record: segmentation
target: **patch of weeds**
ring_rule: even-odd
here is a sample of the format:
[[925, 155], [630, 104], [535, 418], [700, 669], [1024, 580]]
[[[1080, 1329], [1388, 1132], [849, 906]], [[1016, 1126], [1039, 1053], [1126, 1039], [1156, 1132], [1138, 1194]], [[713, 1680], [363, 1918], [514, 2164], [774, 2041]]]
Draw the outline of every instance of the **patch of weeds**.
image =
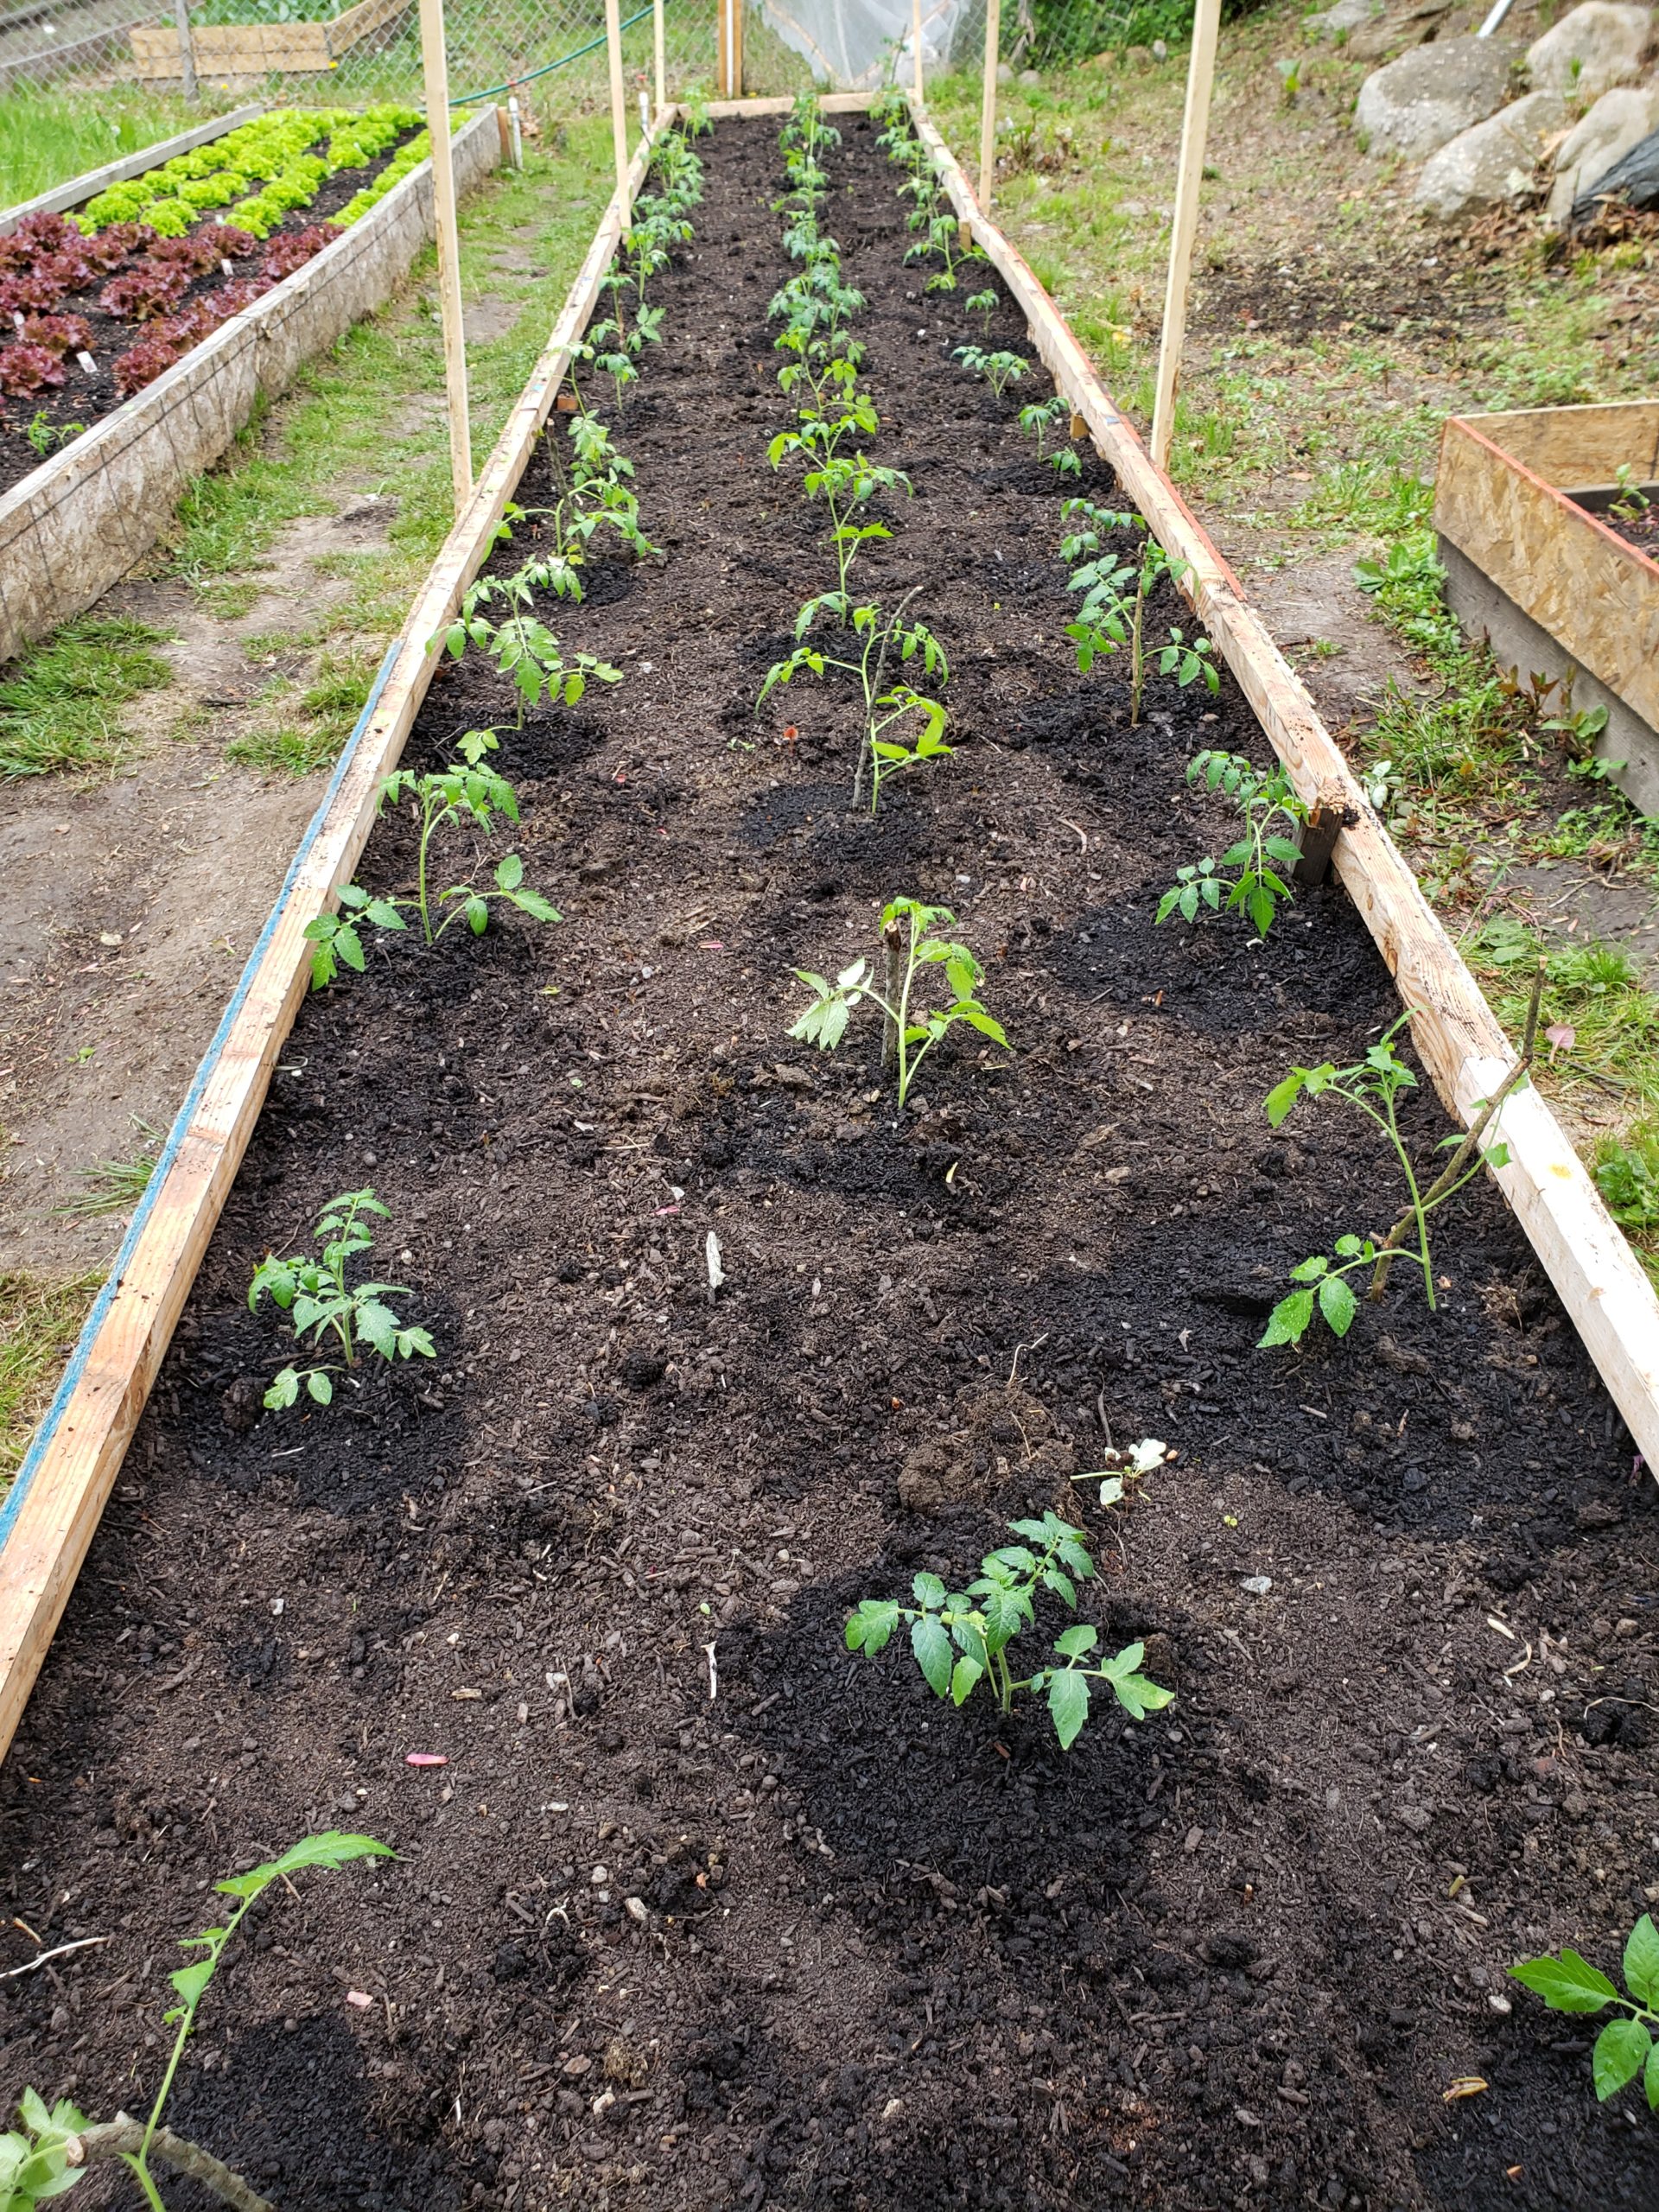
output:
[[52, 1209], [56, 1215], [83, 1220], [130, 1209], [141, 1199], [152, 1177], [164, 1140], [162, 1132], [140, 1116], [130, 1116], [134, 1128], [144, 1144], [130, 1160], [107, 1159], [77, 1172], [85, 1188]]
[[9, 1482], [20, 1465], [29, 1437], [48, 1399], [103, 1275], [95, 1271], [65, 1279], [54, 1279], [25, 1269], [0, 1272], [0, 1484]]
[[350, 736], [373, 683], [374, 668], [365, 655], [355, 652], [344, 657], [324, 654], [314, 680], [296, 699], [284, 693], [285, 716], [245, 733], [226, 747], [226, 760], [265, 772], [284, 772], [299, 778], [332, 766]]
[[1471, 646], [1440, 594], [1446, 573], [1436, 557], [1433, 532], [1425, 527], [1396, 537], [1382, 556], [1357, 562], [1355, 578], [1389, 623], [1442, 682], [1438, 695], [1426, 699], [1404, 691], [1391, 678], [1380, 704], [1369, 743], [1375, 758], [1389, 761], [1399, 783], [1436, 799], [1513, 798], [1526, 780], [1523, 718], [1518, 697], [1500, 681], [1487, 648]]
[[1352, 460], [1338, 463], [1290, 518], [1294, 525], [1309, 529], [1338, 526], [1359, 529], [1390, 540], [1426, 530], [1433, 505], [1433, 484], [1393, 465]]
[[216, 618], [228, 622], [241, 620], [251, 611], [264, 587], [258, 582], [249, 577], [218, 581], [202, 587], [200, 594], [208, 609]]
[[[1659, 1108], [1659, 998], [1646, 988], [1630, 958], [1615, 944], [1595, 941], [1580, 944], [1555, 935], [1543, 944], [1549, 966], [1543, 1007], [1551, 1053], [1534, 1070], [1544, 1088], [1586, 1083], [1612, 1096]], [[1502, 1024], [1513, 1035], [1525, 1022], [1532, 973], [1541, 945], [1534, 931], [1510, 916], [1497, 916], [1487, 923], [1467, 950]]]
[[0, 685], [0, 779], [31, 776], [64, 768], [107, 766], [120, 758], [128, 740], [118, 718], [118, 708], [143, 692], [162, 688], [172, 681], [172, 669], [149, 648], [166, 640], [167, 633], [126, 618], [87, 616], [65, 626], [19, 656]]

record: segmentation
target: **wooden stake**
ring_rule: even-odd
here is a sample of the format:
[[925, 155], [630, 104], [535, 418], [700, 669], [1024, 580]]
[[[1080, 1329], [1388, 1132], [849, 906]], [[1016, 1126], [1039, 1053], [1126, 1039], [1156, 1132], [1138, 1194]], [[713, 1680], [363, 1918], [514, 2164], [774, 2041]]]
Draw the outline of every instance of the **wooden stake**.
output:
[[996, 124], [997, 74], [1000, 55], [1000, 0], [987, 0], [982, 79], [978, 193], [981, 209], [988, 212], [991, 205], [995, 176], [995, 143]]
[[728, 100], [742, 99], [743, 60], [743, 0], [718, 0], [718, 76], [722, 96]]
[[181, 87], [184, 97], [194, 101], [199, 94], [193, 40], [189, 20], [188, 0], [178, 0], [177, 29], [181, 63]]
[[472, 492], [471, 428], [462, 313], [455, 194], [450, 137], [443, 0], [420, 0], [420, 23], [427, 112], [434, 180], [435, 219], [454, 509], [458, 515], [465, 507]]
[[1154, 467], [1166, 471], [1173, 430], [1175, 397], [1184, 340], [1187, 294], [1198, 210], [1219, 21], [1220, 0], [1197, 0], [1177, 181], [1169, 264], [1156, 384], [1150, 450]]
[[914, 96], [917, 105], [920, 107], [925, 101], [922, 35], [922, 16], [921, 0], [912, 0], [912, 31]]
[[619, 194], [626, 191], [628, 169], [627, 127], [623, 70], [619, 0], [606, 0], [606, 22], [616, 186]]
[[665, 13], [664, 0], [654, 0], [653, 21], [654, 105], [659, 111], [666, 103], [665, 35]]

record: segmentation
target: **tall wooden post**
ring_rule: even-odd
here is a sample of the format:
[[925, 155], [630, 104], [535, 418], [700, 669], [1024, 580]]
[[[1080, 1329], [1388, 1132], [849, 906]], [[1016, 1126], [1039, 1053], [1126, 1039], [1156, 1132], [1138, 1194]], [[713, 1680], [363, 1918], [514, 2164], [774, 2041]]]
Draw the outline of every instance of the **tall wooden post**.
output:
[[912, 33], [914, 96], [917, 105], [921, 106], [925, 100], [925, 87], [922, 43], [922, 15], [921, 0], [912, 0]]
[[653, 21], [654, 105], [658, 111], [666, 104], [665, 34], [665, 0], [654, 0]]
[[981, 209], [989, 211], [995, 180], [995, 141], [996, 124], [997, 75], [1000, 56], [1000, 0], [987, 0], [982, 99], [978, 194]]
[[721, 97], [728, 99], [741, 99], [743, 92], [743, 0], [717, 0], [718, 78]]
[[619, 0], [606, 0], [606, 22], [614, 160], [617, 193], [626, 200], [628, 167], [626, 105], [624, 84]]
[[1197, 0], [1177, 181], [1168, 273], [1157, 373], [1150, 450], [1155, 467], [1166, 471], [1173, 433], [1176, 392], [1184, 341], [1187, 296], [1198, 216], [1219, 23], [1220, 0]]
[[184, 97], [194, 101], [199, 93], [192, 34], [189, 18], [189, 0], [176, 0], [177, 10], [176, 21], [181, 66], [181, 88]]
[[471, 432], [448, 104], [443, 0], [420, 0], [419, 13], [426, 104], [435, 188], [435, 218], [454, 494], [457, 515], [467, 503], [472, 491]]

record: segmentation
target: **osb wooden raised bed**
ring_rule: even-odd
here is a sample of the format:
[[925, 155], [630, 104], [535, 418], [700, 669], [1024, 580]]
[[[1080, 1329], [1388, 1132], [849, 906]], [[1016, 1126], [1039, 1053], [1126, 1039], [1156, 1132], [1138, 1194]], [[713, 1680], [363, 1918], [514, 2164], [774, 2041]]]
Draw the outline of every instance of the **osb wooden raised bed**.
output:
[[1614, 779], [1644, 813], [1659, 813], [1659, 536], [1639, 520], [1627, 523], [1611, 505], [1623, 469], [1636, 490], [1659, 495], [1659, 400], [1451, 417], [1444, 428], [1433, 511], [1449, 603], [1471, 633], [1487, 635], [1501, 664], [1525, 677], [1570, 677], [1573, 709], [1605, 708], [1608, 719], [1596, 747]]
[[[191, 38], [196, 71], [203, 78], [235, 79], [278, 73], [311, 73], [327, 71], [357, 44], [408, 10], [411, 0], [360, 0], [333, 19], [267, 24], [192, 27]], [[130, 36], [136, 76], [145, 80], [179, 79], [181, 67], [178, 30], [173, 24], [147, 23], [133, 27]]]
[[[189, 479], [216, 460], [251, 417], [257, 398], [285, 391], [302, 367], [390, 296], [435, 229], [430, 161], [423, 163], [324, 251], [0, 496], [0, 662], [89, 606], [151, 547]], [[457, 190], [465, 191], [499, 162], [500, 137], [496, 111], [488, 108], [467, 124], [453, 139]]]

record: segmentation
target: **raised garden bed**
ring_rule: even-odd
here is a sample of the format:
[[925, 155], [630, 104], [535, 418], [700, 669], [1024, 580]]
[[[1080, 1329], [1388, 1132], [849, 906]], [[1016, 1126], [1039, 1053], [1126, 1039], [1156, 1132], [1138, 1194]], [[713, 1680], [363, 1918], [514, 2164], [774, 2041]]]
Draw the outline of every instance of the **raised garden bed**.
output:
[[1599, 715], [1595, 748], [1611, 777], [1643, 812], [1659, 816], [1659, 402], [1637, 401], [1452, 418], [1446, 423], [1435, 491], [1434, 522], [1447, 575], [1446, 598], [1468, 629], [1488, 637], [1497, 657], [1522, 680], [1542, 676], [1553, 688], [1566, 678], [1572, 713]]
[[[357, 0], [355, 4], [330, 16], [266, 22], [193, 23], [191, 37], [197, 71], [216, 79], [251, 78], [268, 73], [312, 73], [326, 72], [365, 39], [407, 13], [411, 0]], [[166, 20], [134, 26], [130, 33], [135, 76], [148, 81], [180, 78], [181, 65], [178, 33], [174, 22]]]
[[[61, 302], [90, 326], [94, 371], [70, 366], [64, 383], [7, 403], [10, 422], [0, 445], [0, 660], [88, 606], [152, 545], [187, 481], [223, 453], [260, 397], [284, 391], [300, 367], [390, 295], [433, 231], [430, 162], [418, 159], [418, 134], [401, 131], [404, 146], [310, 183], [308, 200], [279, 211], [266, 191], [241, 194], [229, 205], [266, 233], [230, 265], [256, 272], [245, 280], [216, 269], [189, 276], [185, 293], [162, 311], [163, 322], [189, 325], [175, 333], [181, 359], [167, 340], [142, 366], [157, 371], [124, 400], [113, 375], [118, 352], [149, 346], [142, 325], [97, 326], [108, 276]], [[496, 113], [488, 109], [461, 126], [452, 143], [458, 189], [470, 188], [500, 158]], [[147, 265], [214, 233], [216, 216], [209, 213], [161, 243], [135, 238], [125, 259]], [[299, 250], [287, 237], [302, 236], [334, 213], [351, 226], [287, 273]], [[101, 194], [105, 241], [128, 230], [113, 194]], [[75, 420], [90, 424], [41, 461], [35, 449]], [[272, 284], [238, 308], [236, 286], [256, 289], [273, 254]], [[137, 219], [143, 228], [156, 203], [143, 200]], [[236, 308], [214, 327], [214, 306]], [[228, 140], [202, 151], [221, 160]]]
[[[1652, 1796], [1653, 1491], [1512, 1217], [1483, 1182], [1442, 1225], [1440, 1312], [1401, 1280], [1343, 1344], [1254, 1349], [1290, 1264], [1389, 1205], [1383, 1147], [1318, 1116], [1270, 1132], [1260, 1101], [1287, 1062], [1358, 1052], [1397, 1011], [1388, 974], [1341, 890], [1308, 891], [1268, 935], [1152, 921], [1173, 872], [1229, 831], [1185, 774], [1200, 746], [1268, 753], [1241, 696], [1154, 678], [1139, 728], [1113, 664], [1080, 680], [1068, 656], [1059, 493], [1115, 494], [1094, 461], [1067, 486], [951, 355], [980, 328], [903, 267], [904, 205], [866, 123], [848, 122], [833, 203], [887, 463], [914, 485], [861, 561], [885, 599], [908, 591], [950, 654], [953, 758], [899, 781], [873, 819], [846, 809], [857, 720], [833, 686], [753, 703], [799, 601], [826, 582], [822, 521], [764, 461], [782, 409], [766, 302], [784, 280], [775, 131], [721, 124], [693, 246], [656, 284], [666, 321], [619, 430], [661, 563], [595, 556], [583, 602], [537, 601], [563, 644], [623, 669], [573, 707], [530, 711], [470, 653], [434, 680], [406, 758], [424, 770], [488, 721], [524, 807], [512, 844], [567, 918], [376, 938], [367, 972], [308, 1001], [3, 1780], [20, 1918], [45, 1942], [114, 1940], [12, 1984], [4, 2079], [112, 2106], [156, 2009], [143, 1974], [199, 1881], [313, 1823], [367, 1827], [404, 1853], [378, 1882], [305, 1891], [230, 1968], [172, 2114], [287, 2203], [1001, 2206], [1645, 2204], [1659, 2185], [1655, 2138], [1591, 2096], [1584, 2049], [1502, 1980], [1512, 1957], [1566, 1937], [1601, 1955], [1643, 1905]], [[1143, 1724], [1102, 1713], [1062, 1755], [1045, 1722], [934, 1703], [899, 1655], [849, 1659], [841, 1627], [857, 1599], [967, 1573], [1009, 1516], [1055, 1506], [1084, 1525], [1107, 1572], [1084, 1610], [1178, 1694]], [[372, 1181], [393, 1212], [382, 1241], [438, 1350], [308, 1410], [261, 1411], [283, 1340], [245, 1300], [252, 1268], [343, 1185]], [[798, 966], [835, 972], [898, 890], [956, 907], [1014, 1052], [939, 1048], [901, 1121], [870, 1029], [823, 1060], [788, 1039]], [[1127, 1513], [1070, 1478], [1148, 1433], [1179, 1454]], [[413, 832], [390, 813], [359, 874], [376, 892], [409, 895]], [[1444, 1127], [1426, 1087], [1407, 1117], [1420, 1149]], [[505, 573], [536, 546], [533, 516], [492, 564]], [[982, 342], [1026, 346], [1005, 300]], [[550, 504], [543, 452], [518, 499]]]
[[416, 111], [385, 106], [356, 117], [326, 111], [271, 112], [214, 141], [99, 191], [73, 213], [35, 212], [0, 239], [0, 487], [2, 493], [283, 279], [358, 219], [423, 157], [427, 142]]

